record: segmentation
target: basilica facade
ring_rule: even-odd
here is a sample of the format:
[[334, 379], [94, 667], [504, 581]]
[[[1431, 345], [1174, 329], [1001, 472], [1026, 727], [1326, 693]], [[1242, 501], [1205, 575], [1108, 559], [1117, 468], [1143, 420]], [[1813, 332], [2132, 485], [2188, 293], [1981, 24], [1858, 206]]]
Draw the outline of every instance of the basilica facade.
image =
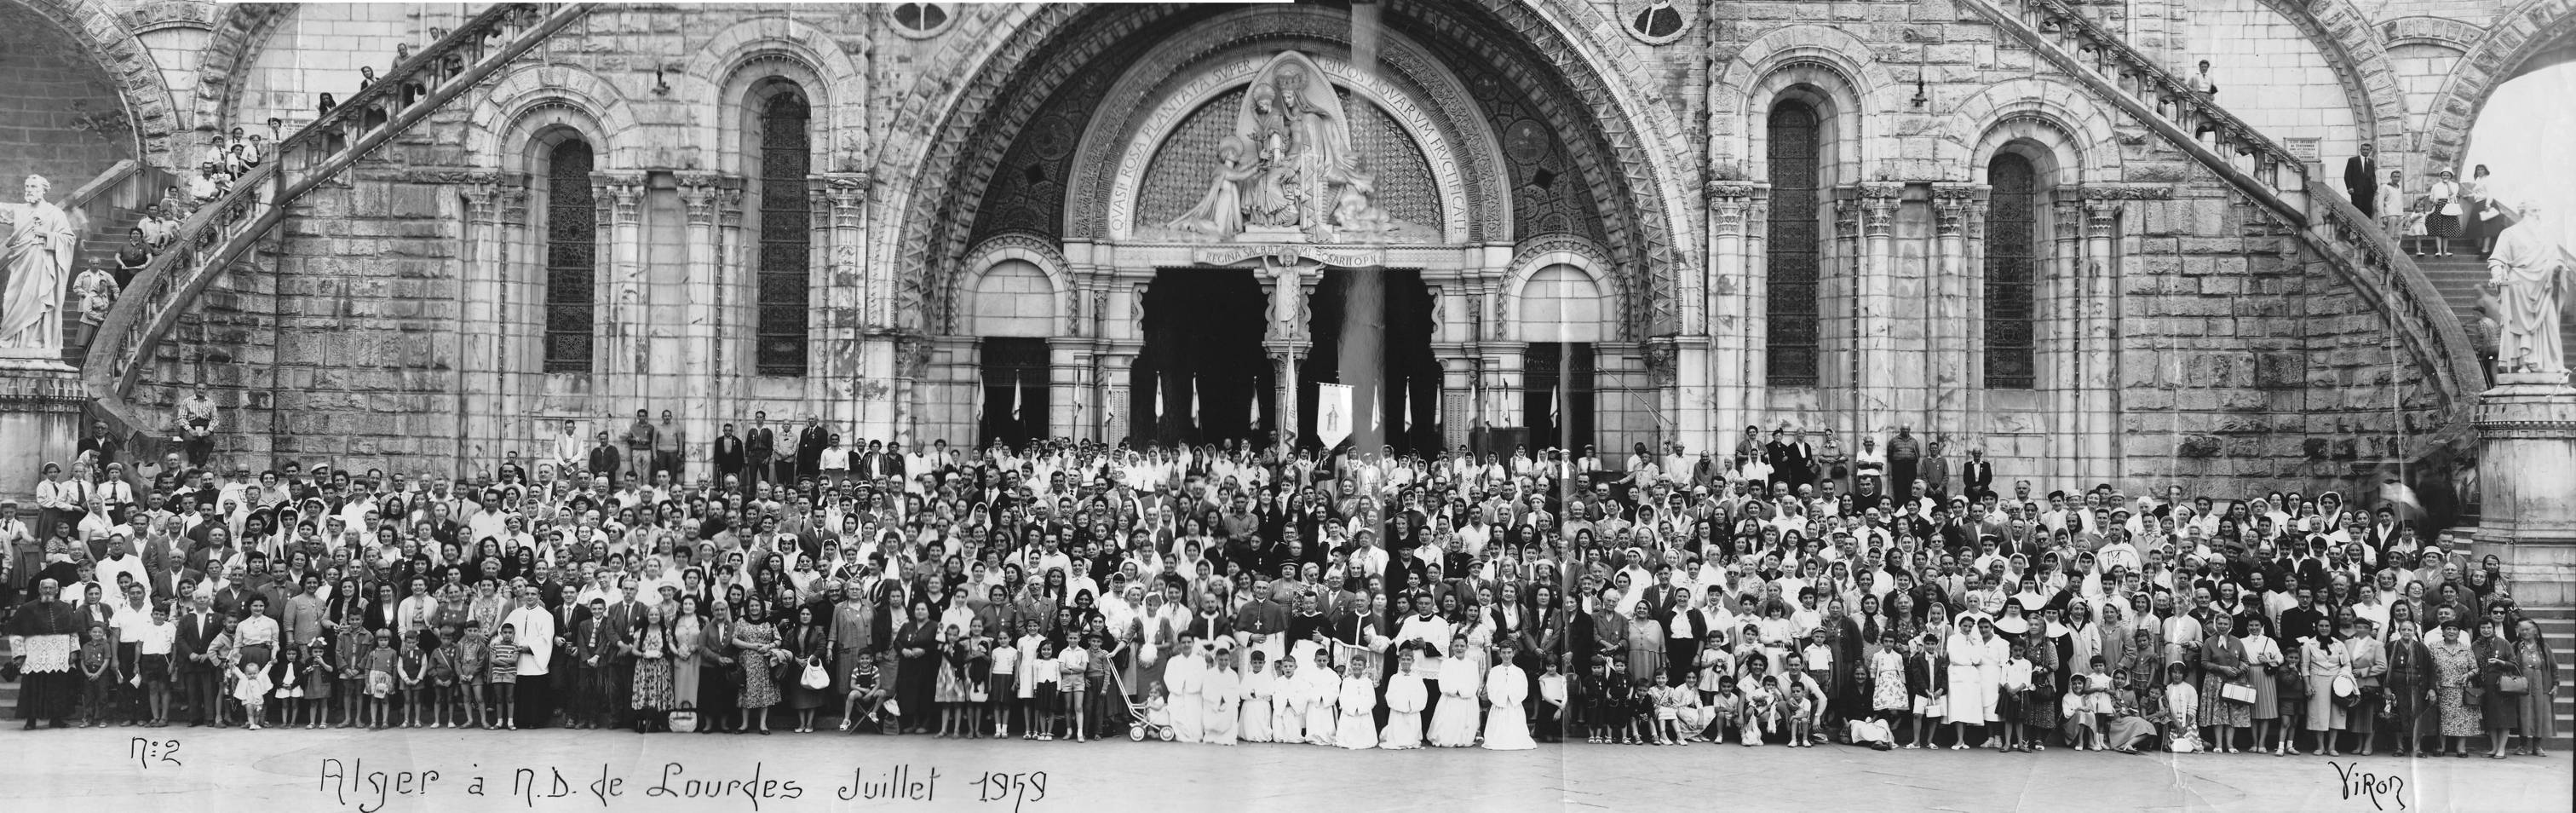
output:
[[[407, 88], [377, 141], [298, 193], [254, 243], [85, 370], [106, 413], [151, 432], [199, 384], [227, 411], [228, 453], [359, 467], [487, 466], [509, 451], [540, 458], [568, 420], [587, 435], [665, 409], [697, 440], [729, 424], [822, 422], [853, 439], [962, 444], [1053, 437], [1159, 442], [1315, 440], [1321, 420], [1409, 450], [1482, 442], [1626, 451], [1635, 443], [1729, 452], [1748, 426], [1883, 437], [1903, 426], [2039, 482], [2353, 484], [2385, 461], [2446, 461], [2479, 381], [2458, 321], [2323, 181], [2347, 144], [2374, 140], [2392, 167], [2454, 161], [2458, 148], [2382, 120], [2383, 76], [2338, 66], [2317, 76], [2340, 125], [2230, 114], [2181, 89], [2193, 31], [2190, 3], [2021, 0], [1757, 3], [1387, 0], [1270, 4], [581, 5], [525, 49], [415, 83], [393, 72], [486, 7], [224, 6], [154, 23], [140, 10], [104, 4], [164, 78], [118, 80], [120, 94], [161, 93], [132, 136], [143, 164], [184, 178], [208, 137], [242, 126], [293, 134], [355, 65], [382, 65]], [[2312, 59], [2348, 51], [2322, 30], [2276, 48]]]

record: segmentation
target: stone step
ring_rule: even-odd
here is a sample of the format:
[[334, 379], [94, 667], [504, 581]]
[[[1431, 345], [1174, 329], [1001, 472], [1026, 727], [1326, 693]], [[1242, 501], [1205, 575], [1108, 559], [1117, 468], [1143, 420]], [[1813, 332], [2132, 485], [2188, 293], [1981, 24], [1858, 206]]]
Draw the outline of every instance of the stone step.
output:
[[[2437, 257], [2418, 255], [2413, 258], [2419, 268], [2452, 307], [2464, 325], [2471, 325], [2476, 318], [2475, 307], [2489, 273], [2484, 262], [2472, 254], [2456, 254], [2449, 257]], [[2563, 346], [2576, 346], [2576, 323], [2562, 324]]]

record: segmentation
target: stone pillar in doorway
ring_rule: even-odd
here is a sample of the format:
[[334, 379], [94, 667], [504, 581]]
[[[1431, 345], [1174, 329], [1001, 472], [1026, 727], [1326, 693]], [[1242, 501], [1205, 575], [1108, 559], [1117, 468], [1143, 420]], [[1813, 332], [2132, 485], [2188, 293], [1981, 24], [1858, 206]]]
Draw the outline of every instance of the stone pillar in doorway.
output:
[[2072, 383], [2079, 391], [2080, 416], [2077, 435], [2083, 446], [2085, 482], [2104, 482], [2117, 474], [2118, 438], [2121, 428], [2116, 398], [2118, 354], [2115, 347], [2116, 323], [2120, 316], [2114, 305], [2125, 272], [2123, 256], [2115, 252], [2118, 223], [2124, 208], [2123, 198], [2155, 193], [2142, 187], [2089, 190], [2083, 208], [2083, 264], [2084, 296], [2081, 304], [2084, 334], [2080, 337], [2079, 377]]
[[2048, 396], [2053, 438], [2078, 441], [2050, 443], [2049, 464], [2044, 474], [2053, 480], [2072, 479], [2085, 484], [2104, 482], [2091, 476], [2094, 466], [2087, 445], [2080, 439], [2088, 428], [2080, 382], [2089, 342], [2089, 320], [2085, 307], [2093, 286], [2083, 257], [2083, 207], [2070, 190], [2055, 201], [2051, 209], [2050, 243], [2054, 252], [2048, 276], [2061, 301], [2059, 328], [2052, 334], [2061, 338], [2063, 351], [2052, 355], [2051, 369], [2055, 371]]
[[827, 421], [839, 426], [850, 438], [891, 439], [896, 430], [892, 409], [884, 400], [865, 398], [863, 382], [876, 347], [870, 346], [879, 309], [863, 258], [870, 184], [865, 173], [833, 173], [814, 175], [810, 183], [814, 199], [818, 276], [809, 305], [809, 343], [815, 355], [809, 362], [810, 390], [824, 409]]
[[1980, 444], [1990, 425], [1982, 412], [1984, 387], [1978, 377], [1977, 336], [1984, 312], [1981, 270], [1972, 265], [1967, 229], [1976, 188], [1966, 184], [1939, 184], [1931, 192], [1933, 222], [1931, 270], [1923, 327], [1928, 407], [1934, 418], [1929, 422], [1966, 437], [1966, 448]]
[[647, 292], [641, 212], [645, 182], [640, 173], [598, 172], [592, 173], [599, 234], [608, 244], [598, 288], [602, 293], [602, 317], [595, 328], [600, 337], [593, 373], [597, 376], [591, 412], [602, 417], [616, 416], [609, 424], [613, 438], [622, 437], [624, 418], [648, 399], [650, 361], [645, 322]]
[[1273, 444], [1293, 444], [1299, 441], [1300, 421], [1298, 381], [1299, 372], [1314, 343], [1311, 300], [1322, 277], [1321, 268], [1299, 258], [1284, 262], [1264, 257], [1264, 268], [1258, 273], [1267, 304], [1265, 311], [1266, 326], [1262, 343], [1274, 380], [1270, 409], [1276, 434], [1272, 439]]
[[[1508, 332], [1503, 334], [1503, 339], [1485, 344], [1487, 377], [1486, 389], [1492, 402], [1487, 405], [1488, 419], [1494, 427], [1523, 429], [1522, 438], [1527, 442], [1528, 421], [1524, 414], [1524, 400], [1528, 385], [1525, 377], [1528, 343], [1514, 340], [1517, 336]], [[1508, 444], [1498, 444], [1489, 451], [1499, 459], [1513, 451]]]
[[531, 195], [524, 177], [505, 176], [496, 192], [498, 259], [500, 303], [493, 311], [497, 321], [481, 328], [498, 334], [495, 358], [499, 360], [499, 386], [494, 408], [501, 419], [499, 437], [503, 447], [530, 450], [547, 448], [552, 433], [528, 403], [543, 388], [544, 272], [535, 241], [529, 232]]
[[[1890, 422], [1925, 424], [1923, 388], [1924, 372], [1921, 350], [1898, 343], [1899, 303], [1923, 289], [1921, 268], [1900, 268], [1895, 248], [1894, 229], [1904, 187], [1893, 183], [1860, 184], [1856, 212], [1845, 211], [1845, 216], [1858, 216], [1860, 260], [1845, 267], [1857, 269], [1849, 283], [1853, 294], [1854, 348], [1856, 355], [1842, 378], [1857, 396], [1851, 408], [1862, 415], [1861, 425], [1872, 426]], [[1846, 362], [1827, 356], [1825, 367], [1843, 366]], [[1829, 387], [1838, 377], [1828, 371], [1822, 377]]]
[[[1720, 181], [1709, 184], [1707, 195], [1711, 240], [1710, 258], [1711, 280], [1706, 287], [1709, 343], [1704, 376], [1709, 383], [1708, 424], [1717, 432], [1744, 425], [1752, 407], [1757, 380], [1753, 315], [1761, 309], [1762, 289], [1747, 231], [1767, 192], [1766, 185], [1747, 181]], [[1694, 449], [1714, 449], [1716, 433], [1707, 438], [1683, 438]]]
[[455, 471], [486, 470], [499, 459], [498, 448], [516, 448], [502, 441], [508, 417], [497, 409], [507, 367], [501, 356], [503, 310], [508, 302], [499, 291], [506, 274], [499, 216], [502, 183], [498, 173], [476, 173], [463, 185], [467, 251], [464, 271], [458, 290], [458, 370]]
[[[1089, 393], [1084, 394], [1091, 405], [1083, 425], [1076, 427], [1076, 435], [1114, 444], [1123, 438], [1133, 439], [1141, 436], [1138, 426], [1133, 423], [1129, 385], [1140, 346], [1131, 341], [1105, 342], [1093, 359], [1097, 373]], [[1130, 444], [1130, 448], [1142, 449], [1141, 442]]]
[[728, 366], [719, 352], [720, 338], [717, 327], [722, 314], [721, 293], [725, 288], [718, 267], [721, 237], [716, 226], [721, 199], [727, 190], [713, 173], [684, 173], [677, 178], [685, 214], [687, 259], [679, 343], [685, 356], [682, 363], [688, 385], [677, 410], [679, 422], [691, 442], [682, 448], [683, 472], [695, 469], [709, 444], [702, 441], [716, 437], [725, 418], [719, 414], [723, 404], [715, 383]]

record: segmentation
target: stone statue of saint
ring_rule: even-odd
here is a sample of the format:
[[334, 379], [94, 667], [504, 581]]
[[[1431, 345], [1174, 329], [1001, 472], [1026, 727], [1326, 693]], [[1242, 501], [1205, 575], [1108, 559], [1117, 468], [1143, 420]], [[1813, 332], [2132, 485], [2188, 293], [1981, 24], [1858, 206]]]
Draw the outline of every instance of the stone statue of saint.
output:
[[1299, 336], [1302, 321], [1301, 304], [1303, 294], [1302, 287], [1302, 267], [1294, 262], [1280, 265], [1274, 285], [1270, 307], [1274, 328], [1271, 338], [1282, 340], [1294, 339]]
[[1222, 167], [1197, 206], [1168, 224], [1168, 228], [1221, 238], [1230, 236], [1242, 230], [1246, 215], [1246, 183], [1254, 180], [1261, 170], [1249, 154], [1249, 143], [1241, 136], [1227, 136], [1219, 141], [1218, 152]]
[[2499, 325], [2498, 356], [2501, 372], [2563, 375], [2566, 371], [2562, 327], [2576, 301], [2570, 290], [2576, 288], [2576, 263], [2571, 263], [2568, 253], [2546, 236], [2537, 204], [2524, 204], [2517, 224], [2502, 233], [2489, 260], [2489, 293], [2495, 306], [2495, 318]]
[[72, 218], [62, 208], [44, 200], [52, 185], [45, 177], [30, 175], [24, 183], [23, 204], [0, 209], [0, 216], [8, 222], [8, 238], [0, 257], [0, 303], [0, 348], [59, 352], [63, 330], [61, 321], [62, 299], [77, 246], [77, 230]]

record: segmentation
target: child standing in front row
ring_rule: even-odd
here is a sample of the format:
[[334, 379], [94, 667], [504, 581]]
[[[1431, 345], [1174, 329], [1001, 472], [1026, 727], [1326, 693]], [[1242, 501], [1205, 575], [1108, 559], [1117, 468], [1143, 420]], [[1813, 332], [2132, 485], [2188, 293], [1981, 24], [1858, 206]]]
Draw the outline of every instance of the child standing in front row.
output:
[[330, 659], [330, 650], [324, 639], [316, 637], [307, 647], [304, 689], [304, 703], [309, 715], [306, 726], [308, 730], [323, 728], [328, 717], [335, 688], [335, 669]]
[[456, 701], [458, 651], [453, 625], [442, 627], [440, 637], [429, 641], [436, 647], [427, 653], [427, 693], [433, 706], [431, 728], [446, 728], [450, 712]]
[[428, 669], [427, 657], [422, 650], [420, 638], [413, 634], [401, 635], [401, 653], [397, 661], [396, 675], [403, 706], [403, 728], [418, 728], [421, 724], [420, 705]]
[[[263, 727], [265, 700], [272, 688], [268, 670], [257, 664], [240, 662], [235, 669], [234, 698], [243, 705], [247, 730], [257, 731]], [[293, 649], [287, 648], [284, 653], [293, 653]]]
[[88, 718], [78, 727], [87, 728], [107, 726], [104, 714], [119, 678], [109, 639], [104, 625], [92, 625], [89, 636], [81, 648], [79, 663], [85, 679], [84, 704]]
[[272, 686], [271, 695], [281, 706], [280, 724], [290, 729], [295, 727], [304, 704], [304, 682], [310, 667], [305, 661], [303, 649], [290, 645], [278, 646], [278, 657], [269, 670], [269, 679]]
[[515, 686], [517, 679], [517, 668], [522, 650], [515, 640], [515, 626], [504, 622], [491, 644], [488, 663], [489, 684], [494, 702], [494, 712], [485, 725], [486, 729], [505, 726], [508, 730], [517, 730], [515, 711]]
[[337, 668], [342, 714], [336, 727], [341, 728], [366, 725], [366, 715], [368, 691], [368, 655], [374, 644], [374, 634], [363, 625], [363, 613], [353, 604], [335, 639], [332, 662]]
[[462, 705], [460, 726], [476, 728], [489, 728], [485, 721], [484, 698], [490, 659], [490, 644], [479, 620], [468, 618], [456, 645], [457, 657], [456, 667], [459, 699]]
[[1538, 701], [1535, 714], [1537, 725], [1538, 741], [1550, 743], [1560, 742], [1563, 736], [1565, 708], [1569, 699], [1567, 678], [1560, 670], [1558, 661], [1554, 655], [1542, 655], [1543, 671], [1538, 680]]
[[1050, 640], [1040, 639], [1028, 669], [1030, 681], [1028, 686], [1023, 687], [1023, 696], [1031, 701], [1036, 708], [1037, 722], [1035, 740], [1052, 741], [1057, 721], [1056, 708], [1060, 667], [1056, 657], [1056, 644]]
[[1009, 641], [997, 639], [989, 651], [990, 663], [986, 678], [987, 708], [993, 719], [993, 735], [998, 738], [1008, 738], [1010, 734], [1011, 711], [1018, 700], [1017, 675], [1021, 650]]
[[366, 691], [370, 713], [370, 730], [381, 730], [388, 727], [389, 707], [396, 683], [397, 656], [392, 646], [392, 632], [385, 630], [375, 630], [373, 646], [366, 656]]

